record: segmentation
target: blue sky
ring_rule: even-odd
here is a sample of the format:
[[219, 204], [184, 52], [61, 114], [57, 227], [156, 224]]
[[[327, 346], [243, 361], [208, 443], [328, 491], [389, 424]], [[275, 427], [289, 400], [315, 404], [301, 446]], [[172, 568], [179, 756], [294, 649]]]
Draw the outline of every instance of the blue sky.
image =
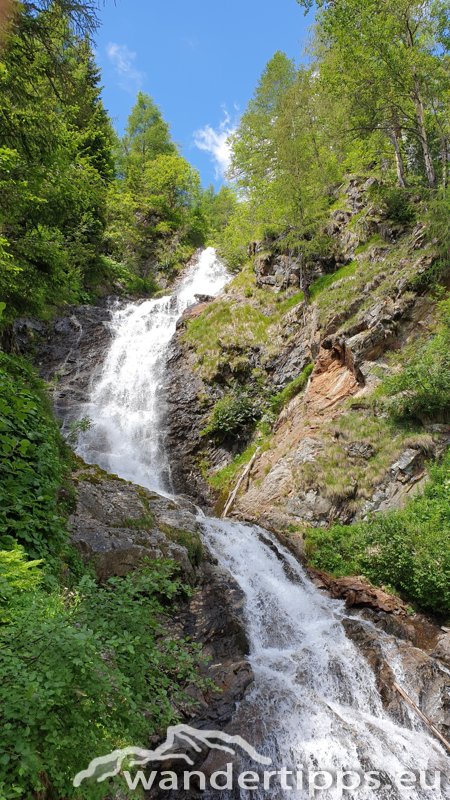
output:
[[106, 0], [100, 14], [102, 24], [96, 38], [96, 55], [101, 68], [105, 103], [117, 130], [121, 134], [138, 89], [149, 93], [159, 106], [183, 155], [200, 170], [203, 184], [220, 185], [227, 156], [226, 136], [236, 124], [253, 92], [264, 66], [276, 50], [282, 50], [297, 61], [301, 60], [312, 18], [306, 16], [295, 0], [137, 0]]

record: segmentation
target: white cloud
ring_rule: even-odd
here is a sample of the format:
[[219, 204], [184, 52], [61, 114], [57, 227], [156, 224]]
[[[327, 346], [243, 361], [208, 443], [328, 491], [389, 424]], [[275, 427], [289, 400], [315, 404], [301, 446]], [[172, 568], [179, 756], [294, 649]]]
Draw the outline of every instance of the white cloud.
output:
[[141, 87], [145, 76], [136, 66], [137, 54], [124, 45], [111, 42], [107, 46], [107, 54], [109, 59], [112, 63], [116, 72], [119, 77], [119, 85], [123, 90], [134, 92]]
[[215, 164], [215, 172], [216, 178], [224, 177], [230, 165], [231, 155], [231, 148], [229, 138], [236, 129], [236, 124], [233, 124], [230, 116], [226, 110], [224, 110], [224, 117], [217, 129], [209, 124], [194, 132], [194, 143], [197, 148], [210, 154], [212, 159]]

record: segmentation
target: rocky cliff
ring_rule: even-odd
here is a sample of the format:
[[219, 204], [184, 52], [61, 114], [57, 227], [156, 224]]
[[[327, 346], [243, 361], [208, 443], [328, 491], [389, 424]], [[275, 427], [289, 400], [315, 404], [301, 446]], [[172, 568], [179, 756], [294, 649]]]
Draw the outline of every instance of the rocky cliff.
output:
[[[428, 337], [436, 301], [423, 289], [437, 254], [421, 222], [411, 225], [391, 220], [387, 211], [369, 199], [373, 181], [350, 180], [341, 192], [326, 229], [333, 242], [334, 257], [307, 265], [299, 258], [277, 253], [275, 243], [252, 244], [249, 263], [230, 285], [226, 296], [188, 311], [179, 328], [170, 359], [168, 428], [173, 472], [178, 491], [188, 488], [205, 501], [222, 503], [255, 450], [259, 448], [251, 473], [233, 508], [236, 515], [291, 534], [332, 521], [350, 522], [371, 512], [401, 506], [423, 482], [425, 458], [439, 454], [449, 441], [449, 426], [431, 424], [394, 428], [373, 397], [378, 383], [391, 369], [390, 355]], [[208, 436], [208, 427], [222, 398], [248, 396], [257, 409], [260, 424], [237, 429], [234, 436]], [[299, 380], [305, 369], [313, 370], [306, 385]]]

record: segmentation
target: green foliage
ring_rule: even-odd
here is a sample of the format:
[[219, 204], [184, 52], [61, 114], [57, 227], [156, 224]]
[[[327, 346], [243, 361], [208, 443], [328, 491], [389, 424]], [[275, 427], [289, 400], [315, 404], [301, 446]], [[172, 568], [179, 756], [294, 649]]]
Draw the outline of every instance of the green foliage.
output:
[[431, 419], [448, 421], [450, 412], [450, 300], [445, 300], [438, 305], [440, 321], [434, 336], [419, 347], [415, 344], [413, 349], [403, 353], [404, 365], [399, 374], [395, 374], [384, 380], [379, 393], [390, 398], [387, 402], [388, 407], [394, 416], [402, 418]]
[[336, 525], [327, 530], [316, 529], [308, 531], [306, 539], [307, 552], [310, 562], [315, 568], [327, 571], [337, 576], [362, 574], [376, 584], [390, 586], [417, 605], [420, 609], [432, 612], [444, 617], [450, 614], [450, 456], [448, 452], [442, 464], [431, 469], [431, 479], [422, 496], [415, 497], [404, 510], [375, 515], [370, 521], [358, 523], [350, 526]]
[[[101, 588], [90, 578], [84, 577], [76, 591], [70, 594], [46, 593], [31, 581], [8, 598], [7, 621], [0, 625], [0, 685], [2, 753], [0, 760], [0, 795], [7, 800], [39, 796], [73, 798], [82, 796], [72, 785], [73, 776], [88, 764], [93, 757], [126, 745], [147, 746], [150, 735], [161, 732], [177, 719], [176, 706], [189, 701], [185, 691], [188, 685], [202, 685], [198, 673], [198, 653], [192, 645], [169, 637], [165, 627], [168, 610], [179, 595], [187, 591], [178, 580], [173, 562], [157, 561], [126, 578], [112, 579]], [[83, 789], [83, 795], [93, 799], [109, 796], [110, 788], [103, 784], [93, 784]], [[11, 579], [17, 583], [16, 567]], [[33, 567], [28, 567], [28, 575], [33, 575]]]
[[398, 187], [388, 186], [378, 186], [371, 194], [385, 209], [388, 219], [396, 223], [407, 225], [414, 221], [416, 213], [416, 208], [412, 202], [408, 192]]
[[232, 140], [232, 159], [231, 172], [245, 200], [236, 211], [223, 235], [222, 249], [224, 253], [228, 250], [236, 267], [242, 266], [246, 253], [246, 245], [252, 240], [268, 238], [279, 241], [284, 250], [315, 257], [322, 254], [326, 238], [321, 227], [330, 203], [328, 188], [340, 179], [341, 175], [336, 154], [330, 146], [326, 104], [318, 94], [317, 80], [313, 71], [303, 67], [299, 69], [282, 53], [276, 53], [267, 65], [251, 101]]
[[[320, 258], [331, 261], [334, 253], [326, 242], [326, 217], [345, 174], [374, 175], [383, 186], [379, 200], [390, 220], [402, 224], [412, 225], [417, 207], [414, 201], [416, 191], [430, 191], [431, 203], [438, 187], [444, 195], [448, 189], [448, 159], [450, 135], [450, 82], [448, 68], [448, 24], [449, 0], [427, 3], [403, 1], [393, 5], [389, 0], [324, 0], [318, 4], [311, 65], [298, 68], [282, 53], [277, 52], [267, 65], [232, 141], [231, 174], [241, 192], [242, 208], [235, 211], [221, 237], [220, 248], [237, 270], [245, 263], [248, 243], [268, 238], [284, 247], [284, 251], [303, 255], [307, 284], [309, 267]], [[299, 0], [308, 11], [313, 4], [307, 0]], [[448, 231], [448, 215], [440, 218]], [[443, 259], [448, 262], [448, 245]]]
[[14, 16], [0, 62], [0, 139], [0, 224], [2, 231], [0, 243], [0, 295], [7, 305], [7, 319], [24, 312], [42, 313], [48, 304], [76, 301], [83, 297], [90, 276], [95, 272], [102, 246], [107, 182], [112, 178], [111, 127], [100, 100], [99, 75], [94, 63], [89, 40], [76, 35], [70, 22], [75, 18], [88, 24], [89, 14], [83, 3], [58, 3], [50, 4], [23, 4]]
[[65, 547], [66, 536], [63, 512], [58, 496], [66, 471], [63, 455], [63, 446], [57, 425], [53, 418], [41, 384], [24, 361], [0, 353], [0, 536], [9, 536], [24, 546], [32, 558], [52, 555], [55, 560]]
[[[7, 536], [2, 536], [0, 540], [0, 547], [5, 548], [9, 545], [11, 549], [0, 549], [0, 603], [3, 607], [4, 604], [9, 605], [15, 596], [25, 591], [29, 591], [36, 588], [40, 583], [42, 579], [42, 574], [39, 568], [42, 563], [40, 560], [32, 561], [27, 560], [24, 549], [15, 543], [13, 539], [9, 540]], [[8, 619], [0, 617], [0, 625]]]
[[227, 226], [232, 216], [236, 211], [238, 207], [238, 201], [236, 193], [230, 186], [222, 185], [217, 193], [212, 186], [202, 192], [201, 199], [201, 210], [207, 227], [208, 235], [208, 242], [216, 247], [222, 233]]
[[424, 221], [426, 225], [427, 238], [433, 244], [438, 256], [429, 269], [423, 274], [417, 277], [415, 284], [418, 290], [433, 290], [441, 284], [445, 284], [450, 272], [450, 227], [449, 223], [450, 213], [450, 187], [442, 190], [436, 195], [429, 197], [425, 203], [424, 214]]
[[261, 415], [261, 409], [254, 399], [244, 392], [238, 389], [231, 394], [227, 394], [217, 401], [212, 411], [207, 425], [202, 432], [202, 436], [214, 438], [217, 442], [221, 442], [245, 438]]
[[[122, 271], [136, 276], [136, 289], [140, 289], [138, 281], [144, 281], [149, 291], [155, 290], [157, 273], [163, 272], [170, 278], [189, 260], [195, 249], [205, 243], [207, 224], [203, 209], [199, 175], [178, 152], [170, 137], [169, 128], [150, 96], [140, 92], [130, 115], [125, 136], [117, 145], [117, 177], [108, 194], [105, 248], [111, 265], [122, 265]], [[132, 282], [127, 278], [127, 286], [131, 288]]]
[[338, 3], [320, 3], [323, 9], [319, 15], [316, 49], [320, 61], [321, 79], [334, 97], [340, 99], [347, 108], [347, 121], [342, 132], [348, 142], [348, 133], [357, 140], [378, 141], [378, 164], [383, 170], [382, 160], [387, 158], [400, 188], [412, 177], [417, 177], [432, 188], [436, 188], [438, 175], [445, 179], [447, 156], [440, 152], [439, 139], [448, 135], [448, 72], [446, 63], [445, 48], [448, 43], [448, 0], [440, 0], [431, 4], [404, 0], [394, 5], [387, 0], [342, 0]]
[[315, 365], [311, 364], [305, 367], [300, 374], [287, 385], [282, 391], [271, 398], [269, 403], [270, 409], [273, 413], [278, 415], [287, 404], [304, 389]]

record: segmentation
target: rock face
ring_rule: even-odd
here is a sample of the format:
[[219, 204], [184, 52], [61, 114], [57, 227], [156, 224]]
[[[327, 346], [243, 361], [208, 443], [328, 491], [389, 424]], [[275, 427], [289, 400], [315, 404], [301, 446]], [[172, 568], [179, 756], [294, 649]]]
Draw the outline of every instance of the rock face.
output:
[[76, 508], [69, 521], [72, 541], [80, 552], [85, 562], [93, 564], [99, 581], [103, 581], [113, 576], [123, 576], [137, 567], [146, 559], [170, 558], [176, 561], [190, 582], [194, 582], [196, 566], [202, 558], [198, 524], [191, 503], [181, 500], [176, 502], [107, 474], [98, 468], [85, 465], [74, 476], [77, 493]]
[[214, 563], [202, 546], [195, 508], [188, 500], [178, 499], [174, 501], [105, 473], [97, 468], [81, 464], [74, 476], [77, 490], [77, 504], [69, 522], [72, 534], [72, 540], [85, 562], [93, 565], [99, 580], [104, 581], [113, 576], [122, 576], [137, 568], [146, 559], [170, 558], [177, 562], [184, 580], [193, 586], [192, 597], [168, 624], [174, 636], [188, 636], [200, 645], [205, 659], [203, 674], [211, 682], [210, 688], [196, 689], [191, 693], [197, 705], [179, 709], [185, 720], [195, 727], [205, 727], [226, 730], [237, 704], [242, 700], [253, 679], [252, 669], [247, 659], [249, 649], [243, 615], [243, 596], [235, 582]]
[[302, 268], [301, 261], [293, 259], [288, 255], [283, 254], [279, 255], [275, 255], [269, 252], [257, 254], [254, 261], [256, 277], [256, 283], [258, 287], [264, 286], [275, 287], [279, 289], [284, 289], [290, 286], [301, 287], [301, 282]]
[[[201, 378], [195, 369], [193, 353], [182, 346], [181, 339], [176, 338], [170, 346], [166, 377], [166, 417], [165, 432], [166, 448], [171, 460], [171, 480], [176, 493], [186, 493], [200, 501], [208, 503], [212, 498], [207, 482], [203, 480], [197, 459], [202, 443], [201, 432], [205, 424], [204, 411], [198, 401], [199, 395], [204, 388]], [[193, 314], [195, 315], [199, 307], [195, 306], [182, 318], [182, 324]]]
[[[359, 619], [354, 617], [344, 620], [344, 626], [347, 634], [360, 649], [374, 671], [383, 704], [399, 723], [409, 725], [409, 719], [417, 723], [418, 717], [400, 695], [395, 687], [397, 677], [392, 665], [400, 665], [402, 677], [401, 682], [409, 697], [434, 724], [447, 739], [450, 731], [450, 692], [446, 664], [430, 651], [430, 644], [425, 650], [415, 645], [416, 635], [415, 626], [406, 624], [402, 621], [392, 623], [393, 618], [373, 611], [366, 611]], [[384, 626], [385, 632], [379, 632]]]
[[87, 401], [90, 384], [110, 342], [110, 309], [112, 299], [103, 306], [80, 306], [69, 309], [65, 316], [59, 317], [50, 323], [27, 319], [21, 319], [16, 322], [14, 328], [14, 337], [15, 347], [20, 353], [33, 354], [35, 363], [43, 378], [54, 383], [52, 391], [55, 410], [58, 417], [67, 420], [75, 415], [78, 404]]
[[367, 608], [405, 617], [407, 613], [407, 606], [397, 597], [375, 587], [363, 577], [351, 577], [335, 578], [323, 573], [313, 573], [314, 581], [319, 588], [324, 588], [334, 599], [344, 599], [347, 608]]

